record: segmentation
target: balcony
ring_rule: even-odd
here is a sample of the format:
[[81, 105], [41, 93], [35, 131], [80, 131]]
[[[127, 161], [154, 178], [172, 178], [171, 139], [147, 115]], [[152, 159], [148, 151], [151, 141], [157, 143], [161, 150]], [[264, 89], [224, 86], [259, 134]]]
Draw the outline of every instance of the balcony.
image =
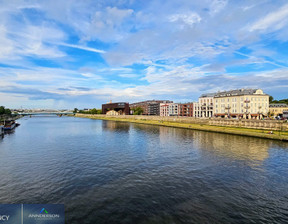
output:
[[250, 100], [245, 100], [244, 103], [250, 103]]

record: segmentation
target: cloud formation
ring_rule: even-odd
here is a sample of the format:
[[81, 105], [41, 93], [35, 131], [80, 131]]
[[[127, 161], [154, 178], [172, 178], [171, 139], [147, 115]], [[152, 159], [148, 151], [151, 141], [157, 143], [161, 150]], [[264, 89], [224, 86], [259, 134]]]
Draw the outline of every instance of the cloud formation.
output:
[[100, 107], [101, 103], [111, 100], [128, 101], [132, 102], [153, 98], [170, 99], [178, 102], [196, 100], [202, 93], [237, 88], [263, 88], [266, 93], [273, 94], [274, 98], [284, 98], [288, 83], [287, 76], [287, 67], [288, 23], [288, 6], [286, 1], [280, 0], [276, 2], [271, 0], [255, 2], [248, 1], [206, 0], [197, 1], [181, 0], [166, 1], [162, 0], [148, 1], [120, 0], [80, 1], [48, 1], [0, 0], [1, 7], [0, 12], [0, 101], [7, 106], [40, 107]]

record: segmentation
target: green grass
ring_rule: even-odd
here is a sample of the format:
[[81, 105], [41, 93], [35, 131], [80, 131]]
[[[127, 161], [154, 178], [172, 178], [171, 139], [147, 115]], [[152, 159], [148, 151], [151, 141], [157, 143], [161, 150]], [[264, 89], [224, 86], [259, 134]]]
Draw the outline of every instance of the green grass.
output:
[[232, 134], [238, 135], [249, 136], [264, 138], [288, 141], [288, 132], [280, 131], [273, 131], [273, 134], [268, 134], [269, 130], [237, 127], [219, 126], [200, 124], [185, 123], [173, 122], [155, 120], [139, 119], [139, 120], [128, 118], [121, 118], [101, 116], [89, 116], [82, 114], [78, 114], [75, 116], [79, 117], [95, 119], [116, 121], [127, 122], [146, 124], [163, 126], [181, 128], [214, 132]]

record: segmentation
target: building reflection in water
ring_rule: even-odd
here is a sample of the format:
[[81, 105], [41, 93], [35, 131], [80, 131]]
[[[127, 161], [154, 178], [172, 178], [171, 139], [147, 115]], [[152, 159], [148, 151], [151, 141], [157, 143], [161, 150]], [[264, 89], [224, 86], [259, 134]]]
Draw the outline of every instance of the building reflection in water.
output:
[[254, 160], [263, 161], [269, 157], [269, 148], [274, 146], [278, 142], [265, 139], [250, 137], [233, 135], [201, 131], [197, 131], [184, 129], [173, 128], [163, 127], [159, 127], [160, 132], [159, 136], [162, 143], [166, 142], [170, 139], [177, 139], [178, 144], [190, 144], [193, 149], [199, 149], [203, 152], [208, 151], [218, 154], [220, 156], [230, 157], [234, 159], [243, 160]]
[[122, 132], [129, 132], [130, 129], [130, 125], [129, 124], [124, 122], [108, 121], [102, 120], [102, 126], [103, 130], [113, 131]]
[[[141, 140], [142, 143], [140, 148], [148, 150], [147, 152], [156, 153], [155, 148], [163, 152], [169, 149], [166, 147], [174, 147], [176, 151], [179, 150], [188, 150], [190, 149], [197, 150], [199, 154], [207, 152], [220, 156], [233, 159], [252, 161], [256, 165], [255, 161], [262, 162], [269, 157], [269, 148], [274, 147], [281, 146], [282, 142], [268, 140], [259, 138], [225, 134], [201, 131], [167, 127], [131, 123], [108, 121], [102, 121], [102, 126], [103, 130], [122, 132], [129, 132], [129, 137], [130, 143], [135, 141], [134, 136], [143, 137]], [[145, 135], [139, 135], [142, 131]], [[134, 135], [136, 131], [138, 134]], [[187, 147], [183, 147], [184, 144]]]

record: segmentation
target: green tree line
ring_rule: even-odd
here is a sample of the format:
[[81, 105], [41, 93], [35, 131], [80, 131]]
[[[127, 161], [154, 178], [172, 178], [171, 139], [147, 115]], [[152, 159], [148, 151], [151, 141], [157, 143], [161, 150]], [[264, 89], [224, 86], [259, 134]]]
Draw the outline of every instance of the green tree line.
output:
[[76, 108], [75, 107], [73, 113], [77, 113], [90, 114], [102, 114], [102, 110], [100, 109], [98, 109], [94, 108], [88, 111], [80, 110], [79, 110]]
[[5, 106], [0, 106], [0, 115], [11, 115], [11, 110], [7, 108], [3, 107]]
[[272, 104], [277, 104], [277, 103], [281, 104], [279, 103], [283, 104], [287, 104], [288, 106], [288, 99], [274, 100], [275, 99], [271, 96], [269, 96], [269, 103]]

